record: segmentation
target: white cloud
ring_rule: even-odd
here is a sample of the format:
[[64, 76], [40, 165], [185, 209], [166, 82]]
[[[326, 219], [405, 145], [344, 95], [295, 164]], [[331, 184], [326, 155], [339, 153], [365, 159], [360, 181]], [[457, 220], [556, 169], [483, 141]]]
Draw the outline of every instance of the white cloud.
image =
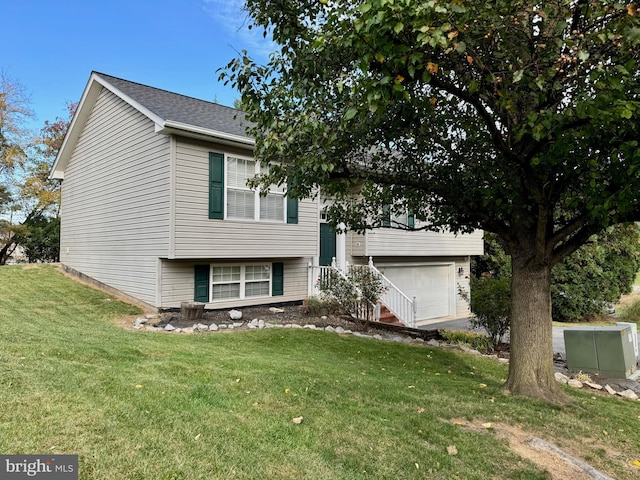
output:
[[236, 50], [247, 50], [250, 56], [258, 61], [265, 61], [269, 53], [276, 50], [276, 44], [270, 40], [269, 36], [264, 39], [262, 29], [257, 28], [249, 29], [251, 20], [244, 6], [244, 0], [202, 0], [202, 7], [204, 12], [219, 26], [227, 32], [228, 38], [227, 43]]

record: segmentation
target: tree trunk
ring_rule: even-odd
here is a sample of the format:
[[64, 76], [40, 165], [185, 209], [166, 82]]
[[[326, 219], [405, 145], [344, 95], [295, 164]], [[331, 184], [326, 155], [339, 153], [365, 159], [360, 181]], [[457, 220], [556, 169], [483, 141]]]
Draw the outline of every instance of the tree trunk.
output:
[[551, 264], [532, 262], [530, 254], [522, 258], [512, 254], [512, 272], [509, 376], [504, 388], [509, 393], [538, 399], [556, 404], [567, 404], [569, 399], [559, 387], [555, 379], [553, 360], [551, 303], [550, 287], [551, 283]]

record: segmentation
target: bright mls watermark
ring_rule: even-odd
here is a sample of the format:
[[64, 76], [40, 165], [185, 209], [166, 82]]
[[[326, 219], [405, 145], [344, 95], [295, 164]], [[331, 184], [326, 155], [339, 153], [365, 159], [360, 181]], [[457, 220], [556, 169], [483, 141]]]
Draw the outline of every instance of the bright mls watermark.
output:
[[78, 480], [78, 455], [0, 455], [0, 480], [29, 480], [33, 479], [38, 480]]

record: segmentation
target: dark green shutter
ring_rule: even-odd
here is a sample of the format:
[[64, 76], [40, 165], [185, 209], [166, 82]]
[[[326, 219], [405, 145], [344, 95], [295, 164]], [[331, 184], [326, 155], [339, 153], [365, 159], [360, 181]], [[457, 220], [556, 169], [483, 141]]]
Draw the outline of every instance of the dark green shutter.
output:
[[209, 152], [209, 218], [214, 219], [224, 219], [224, 154]]
[[[298, 199], [287, 196], [287, 201], [286, 205], [287, 209], [287, 224], [298, 224]], [[293, 185], [297, 183], [296, 177], [291, 177], [288, 184]]]
[[274, 262], [272, 265], [272, 296], [280, 296], [284, 295], [284, 270], [282, 262]]
[[391, 225], [391, 207], [392, 206], [388, 205], [383, 206], [382, 226], [385, 227], [390, 227]]
[[298, 200], [294, 198], [287, 197], [287, 224], [298, 224]]
[[415, 216], [412, 210], [408, 210], [408, 224], [407, 226], [412, 229], [415, 227]]
[[199, 302], [209, 302], [209, 277], [210, 265], [196, 265], [194, 268], [194, 301]]

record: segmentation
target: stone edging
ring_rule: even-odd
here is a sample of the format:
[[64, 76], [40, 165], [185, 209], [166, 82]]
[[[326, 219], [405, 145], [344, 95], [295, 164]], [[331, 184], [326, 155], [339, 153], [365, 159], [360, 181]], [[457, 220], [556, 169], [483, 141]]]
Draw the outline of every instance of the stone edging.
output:
[[[313, 324], [300, 325], [296, 323], [276, 324], [259, 319], [254, 319], [249, 322], [243, 322], [238, 319], [232, 323], [213, 323], [209, 325], [198, 323], [191, 327], [181, 328], [168, 324], [164, 327], [158, 327], [147, 324], [149, 320], [157, 318], [155, 314], [147, 314], [146, 316], [137, 318], [133, 325], [134, 329], [139, 330], [143, 328], [147, 331], [191, 334], [196, 333], [214, 332], [224, 330], [232, 330], [244, 327], [248, 329], [268, 329], [272, 328], [305, 329], [324, 331], [345, 335], [352, 335], [356, 337], [410, 344], [422, 344], [434, 347], [449, 347], [458, 348], [470, 354], [486, 356], [476, 350], [460, 345], [453, 345], [433, 340], [426, 341], [420, 338], [414, 338], [407, 335], [383, 333], [369, 334], [351, 331], [340, 326], [336, 327], [331, 326], [319, 327]], [[600, 391], [605, 391], [610, 394], [633, 400], [640, 400], [638, 396], [633, 390], [629, 389], [619, 392], [608, 385], [603, 386], [590, 381], [582, 382], [575, 378], [571, 378], [559, 372], [555, 372], [555, 377], [558, 382], [578, 389], [589, 388]], [[508, 363], [508, 359], [500, 358], [495, 355], [487, 356], [493, 358], [503, 363]]]

